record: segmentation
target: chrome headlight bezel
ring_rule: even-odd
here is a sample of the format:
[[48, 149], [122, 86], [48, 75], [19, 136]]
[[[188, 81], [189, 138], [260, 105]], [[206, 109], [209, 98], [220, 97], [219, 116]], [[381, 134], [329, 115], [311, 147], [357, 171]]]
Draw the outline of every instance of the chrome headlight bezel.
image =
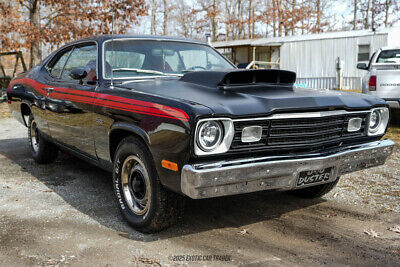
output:
[[[370, 113], [368, 123], [368, 127], [367, 132], [368, 130], [368, 136], [377, 136], [384, 135], [386, 131], [389, 121], [390, 116], [388, 107], [378, 107], [380, 108], [375, 108], [370, 111]], [[372, 117], [374, 113], [377, 114], [378, 123], [376, 127], [371, 128], [372, 124], [371, 123]]]
[[[233, 140], [234, 134], [234, 128], [233, 121], [228, 118], [210, 118], [206, 119], [202, 119], [197, 122], [194, 139], [194, 153], [199, 156], [205, 155], [218, 154], [224, 153], [228, 151], [230, 147]], [[203, 124], [211, 121], [216, 122], [221, 128], [222, 135], [221, 140], [218, 141], [216, 145], [210, 148], [205, 148], [200, 141], [200, 130]]]
[[[196, 139], [198, 145], [200, 149], [206, 152], [212, 151], [213, 150], [218, 146], [219, 146], [222, 141], [224, 134], [224, 129], [222, 125], [219, 121], [210, 120], [208, 121], [202, 122], [199, 126]], [[212, 127], [216, 129], [216, 134], [213, 136], [215, 137], [211, 145], [208, 145], [204, 138], [207, 135], [203, 135], [203, 133], [206, 127]]]

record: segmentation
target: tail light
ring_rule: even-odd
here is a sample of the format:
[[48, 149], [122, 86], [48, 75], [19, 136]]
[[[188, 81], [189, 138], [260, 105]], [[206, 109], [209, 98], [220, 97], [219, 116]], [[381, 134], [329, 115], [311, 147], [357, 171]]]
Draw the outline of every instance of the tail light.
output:
[[369, 83], [368, 82], [369, 88], [368, 86], [370, 92], [371, 91], [376, 91], [377, 78], [374, 74], [374, 76], [370, 76]]

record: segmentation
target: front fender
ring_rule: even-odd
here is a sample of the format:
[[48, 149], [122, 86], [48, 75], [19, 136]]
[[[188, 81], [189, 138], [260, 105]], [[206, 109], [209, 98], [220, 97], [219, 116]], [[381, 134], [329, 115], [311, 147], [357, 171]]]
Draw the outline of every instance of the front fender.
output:
[[109, 132], [109, 136], [111, 136], [114, 131], [118, 130], [122, 130], [127, 131], [139, 136], [149, 145], [151, 144], [150, 139], [148, 135], [144, 130], [139, 127], [135, 125], [124, 122], [118, 122], [114, 124], [113, 124]]

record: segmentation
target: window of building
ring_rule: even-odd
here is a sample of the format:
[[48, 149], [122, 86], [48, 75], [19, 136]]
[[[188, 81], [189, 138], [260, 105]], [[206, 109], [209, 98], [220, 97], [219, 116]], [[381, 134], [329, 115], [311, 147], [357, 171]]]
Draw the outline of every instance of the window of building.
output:
[[358, 62], [367, 61], [369, 61], [370, 55], [370, 45], [368, 44], [366, 45], [359, 45], [358, 48]]

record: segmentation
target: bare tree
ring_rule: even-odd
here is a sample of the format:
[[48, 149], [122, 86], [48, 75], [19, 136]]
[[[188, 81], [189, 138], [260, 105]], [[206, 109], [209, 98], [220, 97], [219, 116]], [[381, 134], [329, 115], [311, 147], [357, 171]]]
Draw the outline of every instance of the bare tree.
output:
[[354, 14], [353, 23], [353, 30], [356, 30], [357, 28], [357, 21], [358, 5], [357, 6], [358, 2], [357, 0], [352, 0], [354, 1], [354, 5], [353, 16]]
[[169, 11], [168, 1], [167, 0], [163, 0], [163, 5], [164, 9], [163, 16], [164, 14], [163, 23], [163, 35], [167, 35], [167, 27]]
[[157, 5], [157, 0], [151, 0], [151, 33], [152, 35], [156, 34], [156, 21]]
[[249, 11], [248, 27], [248, 31], [249, 35], [247, 36], [251, 39], [252, 38], [254, 38], [254, 2], [253, 0], [249, 0], [249, 8], [248, 13]]
[[367, 0], [366, 7], [365, 17], [364, 21], [365, 21], [364, 25], [364, 29], [368, 29], [369, 27], [369, 18], [370, 10], [371, 0]]
[[2, 41], [2, 49], [25, 49], [30, 52], [30, 67], [32, 67], [40, 61], [42, 57], [42, 45], [52, 45], [57, 46], [75, 39], [97, 34], [102, 34], [110, 32], [112, 16], [113, 10], [119, 14], [119, 18], [116, 22], [120, 33], [124, 33], [128, 26], [136, 22], [138, 17], [142, 16], [147, 14], [147, 4], [142, 0], [116, 0], [112, 1], [93, 0], [89, 1], [71, 0], [20, 0], [14, 1], [0, 2], [0, 13], [6, 27], [1, 26], [0, 33], [0, 37]]

